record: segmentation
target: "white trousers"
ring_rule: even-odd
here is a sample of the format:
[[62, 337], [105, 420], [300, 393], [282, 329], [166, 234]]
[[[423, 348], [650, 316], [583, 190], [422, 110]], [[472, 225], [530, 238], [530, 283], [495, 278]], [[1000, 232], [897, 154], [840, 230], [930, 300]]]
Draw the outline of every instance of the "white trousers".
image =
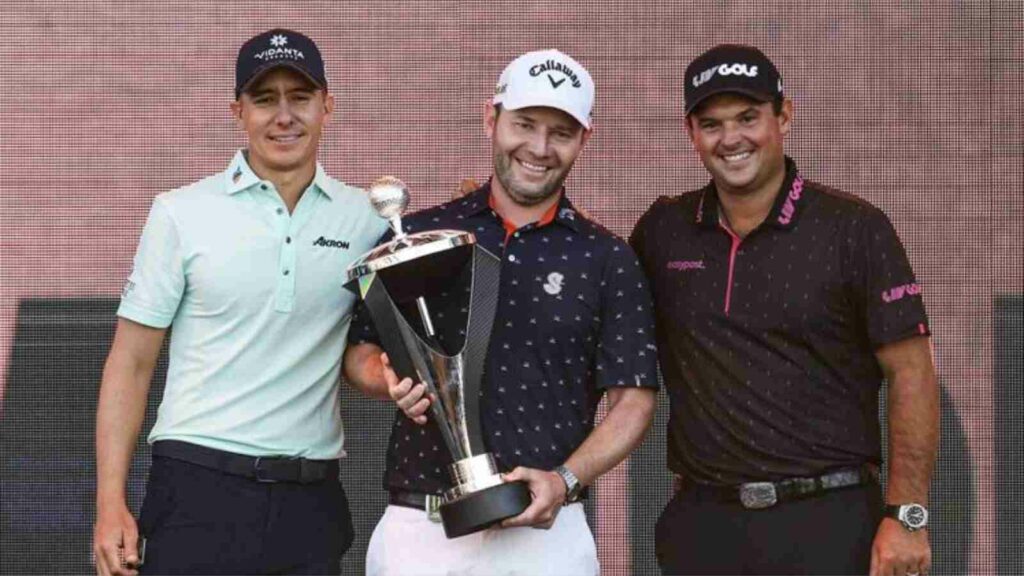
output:
[[508, 575], [596, 576], [600, 573], [595, 542], [587, 523], [583, 505], [577, 502], [561, 509], [553, 526], [548, 530], [527, 527], [495, 528], [450, 540], [446, 538], [442, 525], [429, 519], [425, 511], [389, 505], [371, 536], [366, 557], [366, 572], [367, 576]]

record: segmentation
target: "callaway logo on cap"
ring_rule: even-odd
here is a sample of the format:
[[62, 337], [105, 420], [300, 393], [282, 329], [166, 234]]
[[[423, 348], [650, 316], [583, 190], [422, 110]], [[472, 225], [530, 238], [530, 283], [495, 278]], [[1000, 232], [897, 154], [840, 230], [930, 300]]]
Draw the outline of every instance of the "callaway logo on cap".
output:
[[763, 102], [770, 101], [783, 96], [782, 80], [774, 64], [758, 49], [751, 46], [735, 44], [723, 44], [714, 47], [693, 60], [686, 69], [684, 94], [685, 100], [685, 114], [689, 115], [697, 105], [709, 97], [720, 93], [733, 92], [742, 94]]
[[550, 49], [523, 54], [508, 64], [498, 79], [493, 100], [494, 105], [500, 104], [510, 110], [539, 106], [559, 109], [574, 117], [586, 129], [590, 128], [592, 106], [594, 101], [594, 85], [590, 75], [576, 60], [558, 50]]
[[237, 99], [248, 85], [266, 71], [282, 66], [291, 68], [303, 74], [318, 87], [326, 89], [327, 84], [322, 57], [315, 43], [305, 35], [294, 31], [283, 29], [273, 29], [251, 38], [240, 48], [236, 64], [236, 79], [235, 94]]

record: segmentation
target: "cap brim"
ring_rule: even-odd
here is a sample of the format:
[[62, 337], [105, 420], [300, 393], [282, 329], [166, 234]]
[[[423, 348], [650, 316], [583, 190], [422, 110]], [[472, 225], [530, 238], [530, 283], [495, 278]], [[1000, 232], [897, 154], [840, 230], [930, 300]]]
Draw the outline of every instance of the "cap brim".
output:
[[544, 107], [557, 109], [569, 115], [579, 122], [586, 129], [590, 129], [590, 118], [583, 118], [566, 103], [562, 99], [531, 96], [532, 97], [518, 99], [506, 97], [494, 103], [501, 104], [503, 108], [510, 110], [516, 110], [533, 107]]
[[236, 97], [245, 92], [250, 86], [264, 75], [273, 70], [279, 68], [288, 68], [300, 73], [314, 85], [321, 89], [325, 89], [326, 85], [311, 76], [307, 71], [291, 62], [285, 61], [283, 62], [271, 62], [257, 68], [247, 81], [243, 85], [236, 88]]
[[686, 107], [685, 111], [685, 115], [689, 115], [694, 109], [709, 98], [716, 95], [726, 93], [734, 93], [743, 95], [749, 97], [762, 103], [772, 101], [775, 96], [756, 91], [757, 90], [747, 89], [740, 87], [723, 87], [711, 91], [703, 95], [698, 99]]

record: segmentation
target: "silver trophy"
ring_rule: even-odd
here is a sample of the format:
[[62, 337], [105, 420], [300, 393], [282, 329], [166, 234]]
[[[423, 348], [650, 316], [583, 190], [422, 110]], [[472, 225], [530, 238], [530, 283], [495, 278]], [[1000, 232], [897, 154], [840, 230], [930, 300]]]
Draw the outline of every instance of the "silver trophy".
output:
[[[448, 467], [454, 485], [443, 494], [440, 515], [448, 539], [476, 532], [524, 511], [532, 501], [526, 485], [520, 482], [508, 483], [502, 480], [492, 455], [485, 450], [480, 426], [479, 401], [485, 359], [497, 303], [500, 260], [477, 244], [472, 233], [456, 230], [434, 230], [405, 235], [400, 218], [410, 202], [407, 187], [397, 178], [383, 177], [374, 182], [369, 191], [371, 203], [380, 216], [388, 220], [394, 232], [394, 239], [369, 251], [349, 266], [347, 287], [358, 293], [365, 303], [397, 376], [424, 383], [432, 400], [430, 410], [454, 462]], [[468, 319], [465, 326], [443, 326], [445, 334], [459, 333], [460, 338], [441, 339], [427, 303], [432, 295], [460, 290], [468, 294]]]

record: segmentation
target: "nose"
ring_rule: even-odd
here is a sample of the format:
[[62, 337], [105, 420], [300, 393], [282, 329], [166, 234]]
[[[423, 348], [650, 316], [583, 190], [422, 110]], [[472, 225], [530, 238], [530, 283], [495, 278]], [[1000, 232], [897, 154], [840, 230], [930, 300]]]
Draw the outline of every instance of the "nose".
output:
[[730, 122], [723, 123], [722, 141], [721, 142], [724, 147], [732, 147], [742, 142], [742, 137], [740, 128], [734, 123]]
[[274, 119], [277, 124], [284, 126], [289, 125], [294, 119], [287, 99], [281, 99], [277, 109], [277, 112]]
[[534, 156], [538, 158], [546, 158], [549, 152], [549, 136], [545, 130], [535, 130], [530, 136], [527, 145], [527, 150]]

